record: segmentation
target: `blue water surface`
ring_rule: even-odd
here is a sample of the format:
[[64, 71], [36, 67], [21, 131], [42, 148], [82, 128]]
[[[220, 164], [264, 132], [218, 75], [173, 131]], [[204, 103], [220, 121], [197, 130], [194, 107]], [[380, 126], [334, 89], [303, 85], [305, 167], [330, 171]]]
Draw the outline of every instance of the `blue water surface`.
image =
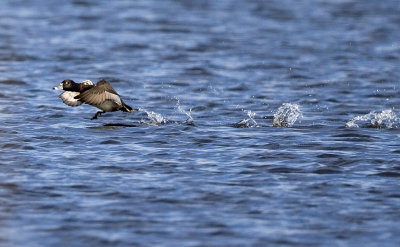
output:
[[[267, 1], [205, 0], [122, 1], [89, 0], [51, 1], [1, 0], [0, 9], [0, 246], [10, 247], [75, 246], [391, 246], [400, 246], [400, 122], [399, 118], [400, 5], [398, 0], [377, 1], [335, 0], [296, 1], [292, 0]], [[52, 88], [65, 79], [97, 81], [102, 78], [108, 80], [128, 105], [141, 110], [137, 113], [112, 112], [104, 114], [96, 120], [89, 120], [97, 109], [87, 105], [73, 108], [64, 105]]]

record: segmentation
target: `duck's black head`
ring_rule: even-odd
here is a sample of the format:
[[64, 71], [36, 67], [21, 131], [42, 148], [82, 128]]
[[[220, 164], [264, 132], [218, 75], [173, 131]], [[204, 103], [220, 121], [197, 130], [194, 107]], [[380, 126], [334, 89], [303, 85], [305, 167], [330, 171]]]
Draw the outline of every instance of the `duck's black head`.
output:
[[79, 84], [76, 83], [72, 80], [65, 80], [61, 82], [59, 86], [52, 88], [55, 90], [73, 91], [79, 91]]

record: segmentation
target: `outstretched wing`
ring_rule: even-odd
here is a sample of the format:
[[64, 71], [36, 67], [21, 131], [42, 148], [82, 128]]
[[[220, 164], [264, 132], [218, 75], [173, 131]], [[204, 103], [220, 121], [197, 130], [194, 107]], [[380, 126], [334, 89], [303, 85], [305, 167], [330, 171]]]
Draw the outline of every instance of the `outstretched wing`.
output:
[[113, 101], [119, 105], [122, 105], [121, 100], [119, 96], [109, 83], [103, 80], [99, 82], [94, 87], [76, 96], [75, 98], [88, 104], [93, 105], [99, 105], [103, 103], [107, 100], [109, 100]]

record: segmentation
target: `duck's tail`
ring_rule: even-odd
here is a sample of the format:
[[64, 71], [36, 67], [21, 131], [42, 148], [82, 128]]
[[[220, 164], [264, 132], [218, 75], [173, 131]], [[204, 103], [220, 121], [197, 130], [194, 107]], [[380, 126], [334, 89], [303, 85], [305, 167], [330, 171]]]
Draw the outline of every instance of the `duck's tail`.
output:
[[131, 109], [133, 108], [123, 102], [122, 103], [122, 108], [120, 110], [124, 112], [136, 112], [140, 109]]

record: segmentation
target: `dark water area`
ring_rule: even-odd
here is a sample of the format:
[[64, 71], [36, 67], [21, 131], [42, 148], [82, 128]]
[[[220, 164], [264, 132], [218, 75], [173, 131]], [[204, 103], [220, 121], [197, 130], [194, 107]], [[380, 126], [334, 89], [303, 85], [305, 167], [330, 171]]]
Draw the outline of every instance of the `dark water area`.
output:
[[[0, 7], [0, 246], [12, 247], [71, 246], [400, 246], [400, 122], [399, 117], [400, 1], [355, 1], [349, 0], [281, 1], [200, 1], [178, 0], [154, 1], [50, 1], [2, 0]], [[97, 81], [102, 78], [107, 79], [130, 106], [141, 109], [138, 113], [113, 112], [104, 114], [96, 120], [89, 120], [98, 109], [87, 105], [72, 107], [65, 106], [52, 89], [65, 79]]]

